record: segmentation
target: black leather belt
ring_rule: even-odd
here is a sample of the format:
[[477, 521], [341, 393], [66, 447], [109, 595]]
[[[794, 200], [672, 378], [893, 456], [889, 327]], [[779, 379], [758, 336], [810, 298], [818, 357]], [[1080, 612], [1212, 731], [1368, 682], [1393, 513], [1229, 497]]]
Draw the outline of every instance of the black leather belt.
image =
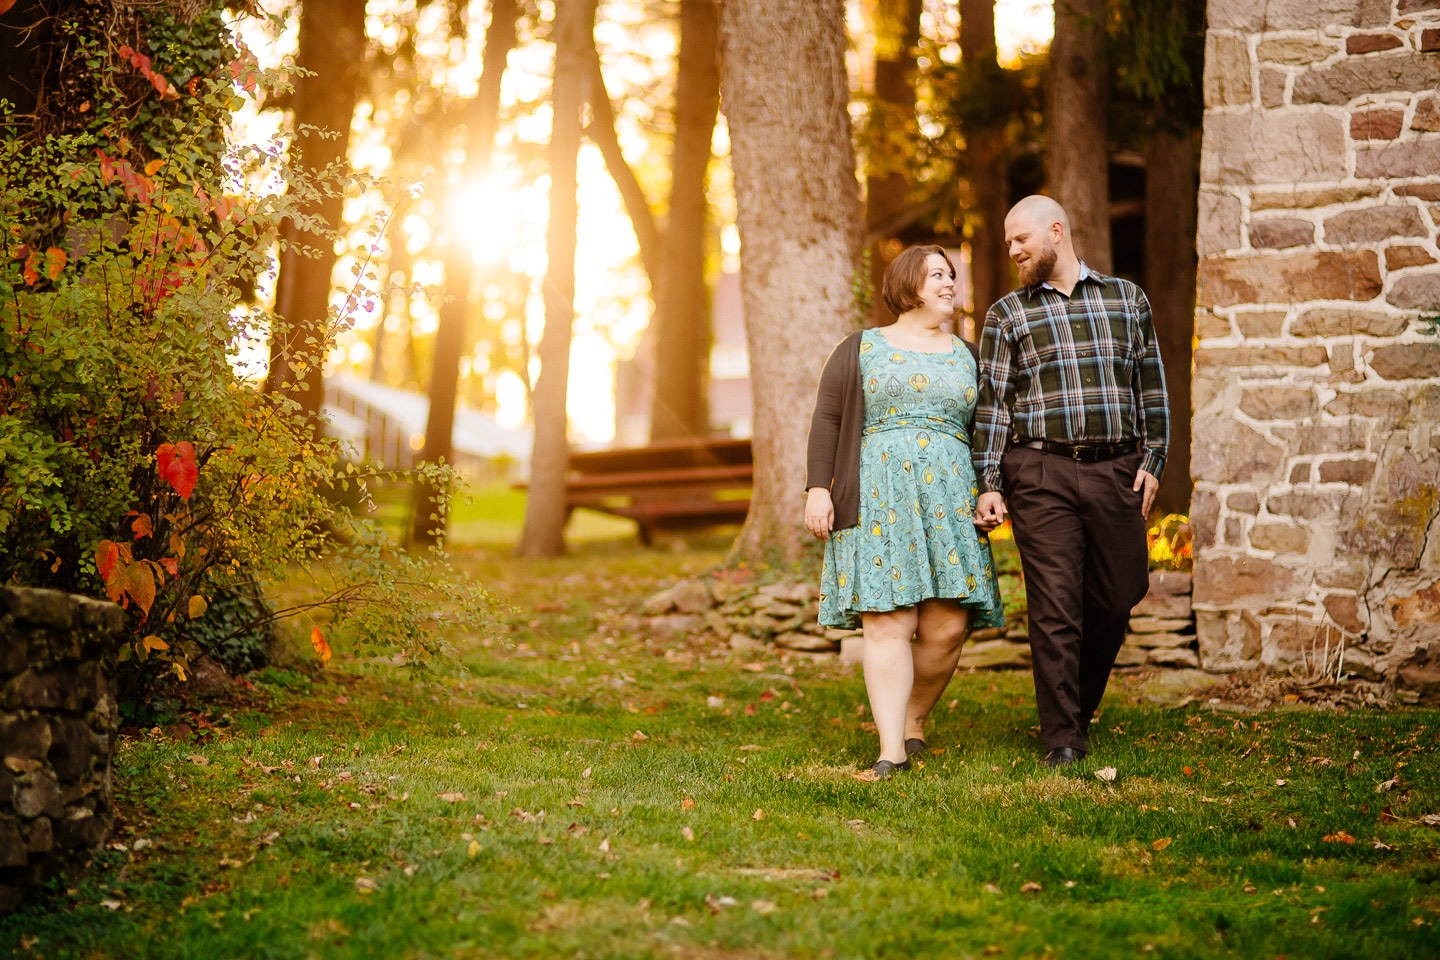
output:
[[1102, 444], [1069, 444], [1035, 440], [1031, 441], [1017, 442], [1017, 446], [1040, 450], [1046, 453], [1061, 456], [1080, 462], [1100, 462], [1137, 452], [1137, 441]]

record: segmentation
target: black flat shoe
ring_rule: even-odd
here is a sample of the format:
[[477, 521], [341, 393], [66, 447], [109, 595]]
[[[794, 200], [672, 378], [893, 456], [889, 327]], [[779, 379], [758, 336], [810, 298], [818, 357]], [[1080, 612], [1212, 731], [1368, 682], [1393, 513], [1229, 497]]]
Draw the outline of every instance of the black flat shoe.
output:
[[911, 738], [904, 741], [904, 748], [908, 757], [919, 755], [923, 755], [929, 752], [929, 749], [925, 742], [922, 738]]
[[1069, 747], [1058, 747], [1051, 750], [1046, 754], [1043, 763], [1050, 768], [1057, 768], [1071, 765], [1077, 762], [1086, 755], [1086, 751]]
[[862, 782], [873, 782], [888, 779], [898, 772], [911, 770], [911, 766], [908, 760], [897, 763], [881, 759], [869, 769], [856, 772], [853, 777]]

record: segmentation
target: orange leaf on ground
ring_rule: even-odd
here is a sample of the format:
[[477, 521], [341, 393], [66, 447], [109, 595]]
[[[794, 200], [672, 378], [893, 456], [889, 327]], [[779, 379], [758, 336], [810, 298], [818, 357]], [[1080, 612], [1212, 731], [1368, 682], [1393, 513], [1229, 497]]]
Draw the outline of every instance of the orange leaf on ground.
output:
[[696, 805], [694, 800], [687, 796], [681, 799], [681, 810], [690, 810], [694, 809]]
[[1342, 830], [1326, 835], [1322, 838], [1323, 842], [1332, 843], [1341, 843], [1351, 845], [1355, 844], [1356, 840], [1354, 836], [1345, 831]]
[[324, 665], [328, 663], [332, 656], [332, 650], [326, 639], [318, 626], [312, 627], [311, 640], [312, 646]]
[[757, 808], [752, 815], [752, 820], [759, 821], [765, 819], [765, 811], [761, 808]]
[[1172, 839], [1168, 837], [1160, 838], [1152, 842], [1151, 847], [1153, 851], [1162, 851], [1172, 844]]

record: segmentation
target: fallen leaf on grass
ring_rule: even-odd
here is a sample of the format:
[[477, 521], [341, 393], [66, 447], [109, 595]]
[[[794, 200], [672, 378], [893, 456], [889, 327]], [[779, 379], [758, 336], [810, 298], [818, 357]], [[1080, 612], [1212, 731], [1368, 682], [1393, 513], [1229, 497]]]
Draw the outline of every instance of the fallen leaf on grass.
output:
[[466, 797], [463, 793], [452, 791], [441, 792], [436, 794], [438, 798], [450, 803], [456, 803], [464, 801]]
[[717, 709], [723, 706], [724, 702], [722, 698], [714, 695], [707, 696], [707, 706], [713, 709]]
[[607, 837], [600, 842], [598, 848], [599, 852], [604, 853], [610, 852], [611, 848], [610, 842]]
[[1392, 851], [1396, 848], [1376, 838], [1373, 842], [1373, 849], [1384, 851]]
[[756, 900], [751, 902], [751, 909], [757, 913], [763, 915], [767, 915], [778, 909], [776, 902], [765, 900]]
[[759, 699], [763, 702], [768, 702], [773, 701], [776, 697], [776, 692], [772, 689], [768, 689], [762, 693]]
[[1242, 892], [1249, 894], [1253, 894], [1257, 892], [1257, 887], [1247, 882], [1242, 886]]
[[754, 673], [760, 673], [764, 672], [766, 668], [764, 664], [757, 662], [742, 664], [740, 669]]
[[1020, 892], [1025, 893], [1030, 893], [1041, 892], [1043, 889], [1042, 885], [1037, 882], [1031, 881], [1021, 884]]
[[994, 895], [1001, 895], [1002, 891], [1000, 887], [993, 883], [987, 883], [983, 885], [982, 890], [986, 893]]
[[694, 800], [690, 797], [687, 796], [682, 798], [681, 805], [680, 804], [682, 810], [693, 810], [696, 805]]
[[813, 899], [823, 899], [828, 897], [828, 888], [815, 888], [812, 894]]
[[471, 839], [467, 847], [467, 858], [474, 858], [481, 852], [482, 848], [478, 841]]
[[379, 887], [378, 883], [373, 879], [365, 877], [358, 877], [354, 882], [355, 889], [359, 894], [366, 895], [378, 891]]
[[684, 826], [681, 831], [682, 837], [688, 842], [693, 842], [695, 839], [695, 834], [691, 827], [687, 826]]
[[1283, 779], [1276, 779], [1274, 782], [1275, 786], [1280, 787], [1286, 786], [1289, 780]]
[[1440, 827], [1440, 813], [1423, 814], [1419, 817], [1418, 822], [1423, 825], [1434, 827]]
[[745, 716], [755, 716], [758, 711], [756, 704], [750, 703], [744, 707], [743, 712]]
[[752, 815], [752, 820], [759, 821], [765, 819], [765, 811], [761, 808], [757, 808]]
[[209, 765], [209, 759], [205, 756], [196, 754], [188, 756], [187, 758], [192, 764], [203, 767]]
[[1152, 842], [1151, 847], [1152, 850], [1158, 852], [1163, 850], [1172, 844], [1172, 839], [1168, 837], [1163, 837]]
[[1392, 778], [1378, 784], [1375, 788], [1375, 794], [1383, 793], [1393, 789], [1399, 782], [1399, 778]]
[[635, 730], [631, 738], [633, 742], [640, 742], [648, 740], [649, 738], [646, 734], [639, 730]]
[[754, 751], [763, 749], [761, 745], [753, 744], [745, 744], [737, 748], [742, 751]]
[[1398, 822], [1398, 818], [1393, 813], [1390, 807], [1388, 806], [1382, 808], [1377, 819], [1377, 823], [1385, 824]]
[[577, 797], [566, 802], [566, 806], [577, 807], [584, 807], [585, 803], [583, 799]]
[[1322, 839], [1323, 842], [1332, 843], [1341, 843], [1349, 845], [1353, 845], [1356, 841], [1355, 837], [1345, 831], [1341, 830], [1330, 834], [1325, 835]]
[[1114, 767], [1106, 767], [1095, 771], [1095, 776], [1102, 781], [1109, 783], [1115, 781], [1117, 774], [1117, 769]]
[[1193, 768], [1187, 765], [1182, 767], [1182, 774], [1187, 777], [1192, 776], [1194, 772]]
[[582, 778], [590, 778], [594, 768], [588, 767], [583, 770], [581, 774]]
[[239, 869], [245, 865], [241, 860], [226, 857], [222, 857], [219, 862], [219, 866], [235, 869]]
[[108, 899], [100, 901], [101, 906], [112, 911], [119, 910], [123, 905], [120, 901]]

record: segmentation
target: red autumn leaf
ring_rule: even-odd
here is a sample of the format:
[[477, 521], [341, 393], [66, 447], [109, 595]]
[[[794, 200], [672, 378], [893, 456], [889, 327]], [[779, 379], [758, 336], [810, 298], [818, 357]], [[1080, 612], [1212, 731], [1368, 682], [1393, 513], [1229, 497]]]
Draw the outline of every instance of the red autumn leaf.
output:
[[177, 444], [163, 444], [157, 449], [156, 456], [160, 475], [182, 498], [188, 500], [198, 479], [198, 468], [194, 446], [189, 441], [182, 441]]
[[128, 574], [129, 564], [122, 562], [113, 562], [110, 567], [105, 577], [105, 589], [107, 597], [113, 602], [119, 603], [126, 594], [130, 586]]
[[164, 569], [172, 576], [178, 576], [178, 563], [175, 558], [169, 557], [163, 557], [159, 562]]
[[7, 12], [14, 4], [17, 0], [0, 0], [0, 16]]
[[1182, 767], [1182, 772], [1184, 776], [1189, 776], [1193, 775], [1194, 771], [1191, 767], [1187, 765]]
[[26, 258], [22, 273], [23, 278], [26, 284], [33, 286], [40, 279], [39, 266], [41, 257], [40, 252], [36, 251], [30, 253]]
[[760, 695], [760, 701], [767, 702], [774, 700], [776, 695], [773, 690], [767, 690]]
[[130, 564], [126, 572], [129, 582], [128, 593], [147, 615], [154, 601], [156, 593], [156, 587], [153, 572], [148, 563], [142, 561]]
[[108, 580], [119, 556], [119, 550], [117, 544], [112, 541], [107, 539], [99, 541], [96, 551], [96, 562], [97, 570], [102, 579]]
[[45, 273], [52, 281], [57, 279], [64, 269], [68, 259], [66, 252], [62, 249], [57, 247], [50, 247], [45, 252]]
[[153, 528], [151, 518], [146, 514], [139, 514], [132, 523], [132, 530], [136, 540], [153, 535]]
[[1322, 838], [1323, 842], [1332, 843], [1341, 843], [1351, 845], [1356, 843], [1355, 837], [1345, 831], [1341, 830], [1334, 833], [1326, 835]]
[[748, 703], [742, 712], [747, 716], [754, 716], [757, 712], [757, 706], [753, 703]]
[[311, 640], [312, 646], [323, 664], [328, 664], [332, 655], [332, 650], [326, 639], [318, 626], [312, 628]]
[[117, 50], [117, 54], [121, 57], [128, 60], [134, 53], [133, 49], [128, 45], [121, 45]]

